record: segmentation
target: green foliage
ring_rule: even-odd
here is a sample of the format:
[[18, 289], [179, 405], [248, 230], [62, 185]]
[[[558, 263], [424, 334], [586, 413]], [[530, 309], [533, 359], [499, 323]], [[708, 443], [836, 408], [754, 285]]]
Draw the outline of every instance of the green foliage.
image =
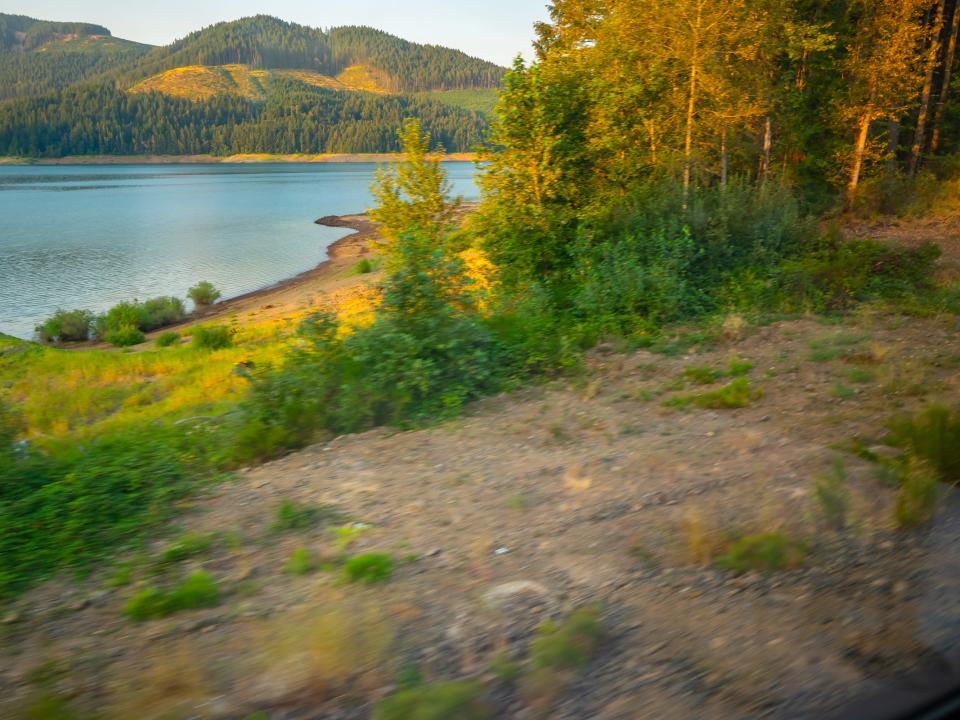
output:
[[142, 308], [144, 319], [143, 323], [138, 327], [145, 331], [149, 331], [162, 327], [175, 324], [183, 320], [186, 314], [184, 304], [180, 298], [168, 296], [155, 298], [145, 301]]
[[846, 527], [848, 514], [850, 506], [850, 497], [846, 485], [846, 473], [843, 464], [838, 460], [833, 463], [831, 472], [820, 476], [816, 479], [814, 487], [814, 496], [818, 506], [828, 526], [841, 530]]
[[92, 312], [85, 310], [75, 310], [71, 311], [57, 310], [54, 315], [36, 328], [37, 335], [41, 342], [76, 342], [88, 340], [94, 323], [95, 317]]
[[208, 281], [201, 281], [187, 291], [187, 296], [198, 306], [207, 306], [212, 304], [218, 300], [221, 296], [220, 291], [216, 289], [214, 285]]
[[214, 578], [204, 570], [197, 570], [189, 575], [179, 584], [167, 592], [156, 588], [147, 588], [134, 595], [124, 606], [123, 613], [133, 620], [143, 621], [167, 616], [185, 610], [216, 607], [220, 604], [221, 595]]
[[360, 275], [372, 273], [376, 268], [375, 263], [368, 258], [363, 258], [355, 264], [351, 270], [351, 274], [356, 275]]
[[718, 381], [723, 375], [722, 373], [713, 368], [698, 366], [694, 366], [683, 369], [682, 377], [696, 384], [705, 385], [712, 384]]
[[305, 548], [298, 548], [293, 551], [291, 556], [284, 567], [284, 571], [292, 575], [300, 576], [309, 574], [315, 569], [316, 565], [312, 553]]
[[520, 664], [510, 659], [509, 655], [502, 651], [495, 654], [491, 660], [490, 667], [491, 671], [501, 682], [512, 682], [519, 678], [522, 672], [522, 668]]
[[195, 326], [192, 330], [192, 343], [194, 348], [208, 350], [217, 350], [231, 347], [233, 343], [231, 328], [225, 325], [217, 326], [201, 326]]
[[132, 325], [122, 325], [104, 333], [102, 339], [116, 347], [126, 347], [136, 345], [145, 341], [145, 335], [136, 327]]
[[339, 517], [338, 513], [325, 506], [313, 505], [303, 505], [287, 499], [282, 501], [277, 508], [271, 528], [277, 532], [308, 530], [324, 522], [334, 520]]
[[393, 572], [394, 562], [390, 555], [381, 553], [367, 553], [351, 557], [344, 565], [344, 577], [351, 582], [377, 583], [389, 579]]
[[539, 627], [537, 635], [530, 643], [530, 662], [533, 670], [573, 670], [581, 668], [587, 664], [604, 638], [605, 634], [597, 610], [589, 608], [581, 608], [573, 612], [559, 624], [545, 623]]
[[158, 347], [169, 347], [179, 343], [181, 338], [180, 334], [175, 331], [165, 331], [156, 337], [155, 342]]
[[806, 543], [791, 538], [780, 531], [740, 537], [733, 540], [724, 554], [717, 558], [717, 565], [724, 569], [740, 573], [756, 570], [769, 573], [796, 567], [803, 563], [807, 553]]
[[493, 709], [484, 698], [483, 685], [477, 682], [450, 681], [401, 690], [386, 697], [377, 703], [372, 720], [491, 720], [494, 716]]
[[692, 395], [681, 395], [668, 399], [664, 404], [671, 407], [687, 407], [690, 403], [702, 408], [715, 409], [736, 409], [748, 406], [752, 400], [760, 396], [761, 392], [752, 388], [747, 377], [739, 377], [719, 388]]
[[939, 477], [936, 468], [927, 460], [909, 456], [899, 469], [898, 475], [899, 485], [894, 511], [894, 518], [898, 527], [906, 529], [920, 526], [928, 522], [934, 515], [939, 498]]
[[960, 484], [960, 413], [941, 406], [933, 406], [912, 417], [901, 418], [892, 422], [887, 442], [895, 446], [907, 449], [914, 457], [927, 461], [942, 481], [954, 484]]
[[0, 569], [0, 598], [9, 595], [58, 570], [87, 571], [96, 560], [117, 552], [174, 514], [176, 502], [190, 495], [211, 473], [220, 440], [203, 429], [146, 425], [119, 433], [102, 436], [81, 446], [65, 447], [50, 454], [31, 449], [11, 455], [11, 461], [0, 462], [0, 554], [5, 559]]
[[368, 212], [390, 249], [388, 264], [396, 267], [403, 259], [402, 251], [396, 245], [402, 234], [419, 233], [441, 244], [455, 227], [460, 198], [449, 199], [451, 185], [437, 159], [429, 157], [430, 135], [422, 132], [420, 120], [407, 118], [398, 132], [401, 149], [405, 156], [404, 161], [393, 167], [380, 168], [370, 189], [379, 204]]
[[510, 369], [508, 352], [474, 311], [460, 260], [447, 258], [423, 237], [406, 235], [396, 246], [400, 264], [384, 285], [384, 298], [372, 325], [341, 338], [334, 317], [316, 314], [303, 323], [300, 330], [302, 344], [291, 352], [282, 368], [258, 372], [245, 408], [244, 425], [240, 431], [242, 451], [253, 457], [268, 456], [284, 448], [295, 447], [309, 441], [317, 432], [353, 432], [384, 424], [409, 424], [429, 422], [456, 414], [466, 402], [498, 389]]
[[182, 534], [162, 549], [158, 559], [160, 563], [165, 564], [177, 563], [195, 556], [204, 554], [212, 548], [214, 540], [214, 535], [210, 533], [201, 533], [189, 531]]

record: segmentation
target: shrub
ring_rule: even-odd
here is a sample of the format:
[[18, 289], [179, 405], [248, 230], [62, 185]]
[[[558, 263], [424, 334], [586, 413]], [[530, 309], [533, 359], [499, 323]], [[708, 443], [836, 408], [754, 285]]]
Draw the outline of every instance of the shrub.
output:
[[850, 504], [850, 498], [846, 486], [846, 474], [843, 464], [839, 461], [835, 461], [830, 473], [817, 478], [814, 488], [814, 495], [818, 505], [828, 525], [841, 530], [846, 526], [846, 519]]
[[157, 336], [155, 342], [158, 347], [168, 347], [179, 343], [181, 338], [180, 334], [174, 331], [166, 331]]
[[905, 449], [918, 458], [926, 460], [944, 482], [960, 484], [960, 413], [941, 406], [934, 406], [913, 417], [909, 417], [893, 421], [890, 425], [890, 434], [887, 439], [888, 443]]
[[900, 469], [899, 476], [900, 487], [897, 496], [894, 511], [894, 518], [899, 528], [917, 527], [926, 523], [933, 517], [939, 497], [938, 473], [928, 460], [910, 456]]
[[208, 552], [213, 545], [214, 537], [211, 533], [188, 532], [182, 534], [163, 549], [160, 554], [159, 561], [165, 564], [180, 562], [189, 558]]
[[387, 580], [392, 575], [394, 562], [389, 555], [381, 553], [367, 553], [352, 557], [344, 564], [344, 577], [351, 582], [360, 582], [373, 583]]
[[807, 549], [804, 543], [790, 538], [781, 532], [774, 532], [741, 537], [732, 541], [726, 553], [717, 558], [717, 563], [721, 568], [741, 573], [753, 570], [762, 571], [767, 573], [799, 566], [806, 557]]
[[198, 306], [207, 306], [212, 304], [221, 297], [220, 291], [216, 289], [214, 285], [208, 281], [201, 281], [187, 291], [188, 297]]
[[210, 350], [216, 350], [228, 348], [232, 346], [233, 342], [230, 326], [204, 326], [200, 325], [193, 328], [192, 333], [192, 343], [195, 348]]
[[86, 310], [57, 310], [54, 315], [36, 328], [37, 335], [41, 342], [79, 342], [89, 340], [95, 319], [94, 313]]
[[596, 610], [589, 608], [581, 608], [573, 612], [560, 624], [545, 623], [538, 628], [537, 636], [530, 643], [530, 662], [534, 670], [542, 669], [569, 670], [581, 668], [589, 662], [604, 636], [604, 632]]
[[117, 328], [106, 333], [102, 338], [107, 342], [116, 347], [126, 347], [136, 345], [145, 341], [145, 335], [133, 325], [125, 325]]
[[162, 617], [185, 610], [215, 607], [220, 604], [220, 593], [214, 578], [207, 571], [199, 570], [192, 573], [171, 591], [163, 591], [156, 588], [146, 588], [135, 595], [124, 605], [123, 613], [135, 621], [142, 621]]
[[691, 404], [707, 409], [736, 409], [748, 406], [752, 400], [761, 396], [761, 391], [752, 389], [747, 377], [738, 377], [729, 383], [715, 390], [708, 391], [694, 395], [682, 395], [671, 398], [664, 402], [664, 406], [683, 408]]
[[282, 501], [275, 512], [275, 518], [271, 527], [275, 532], [308, 530], [325, 521], [339, 519], [339, 514], [325, 506], [311, 505], [302, 505], [288, 499]]
[[106, 339], [109, 334], [130, 328], [141, 329], [146, 326], [148, 319], [143, 304], [135, 301], [124, 301], [112, 307], [105, 313], [99, 316], [96, 321], [96, 333], [99, 339]]
[[686, 379], [696, 384], [706, 385], [715, 383], [722, 377], [722, 373], [712, 368], [706, 367], [695, 366], [684, 369], [682, 376]]
[[293, 551], [291, 556], [284, 567], [285, 572], [294, 575], [300, 576], [308, 574], [314, 570], [315, 566], [315, 562], [310, 551], [304, 548], [298, 548]]
[[351, 270], [351, 274], [356, 275], [369, 274], [378, 269], [380, 262], [372, 260], [368, 258], [363, 258], [355, 264]]
[[175, 297], [159, 297], [143, 302], [143, 323], [139, 329], [147, 331], [181, 322], [185, 316], [185, 308], [182, 300]]
[[484, 698], [483, 685], [478, 682], [452, 681], [405, 689], [387, 696], [378, 702], [373, 713], [373, 720], [488, 720], [494, 717], [494, 711]]

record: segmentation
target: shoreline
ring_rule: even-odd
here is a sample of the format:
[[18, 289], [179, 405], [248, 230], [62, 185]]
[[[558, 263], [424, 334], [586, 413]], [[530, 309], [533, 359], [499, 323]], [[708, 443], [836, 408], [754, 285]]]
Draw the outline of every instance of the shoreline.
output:
[[[274, 163], [297, 164], [323, 164], [400, 162], [406, 157], [401, 153], [354, 153], [332, 154], [258, 154], [249, 153], [224, 156], [204, 155], [140, 155], [112, 156], [106, 155], [72, 156], [56, 158], [0, 157], [0, 165], [17, 166], [110, 165], [142, 164], [159, 165], [221, 164], [263, 164]], [[479, 158], [478, 153], [469, 152], [465, 153], [447, 153], [440, 156], [442, 162], [476, 162]]]

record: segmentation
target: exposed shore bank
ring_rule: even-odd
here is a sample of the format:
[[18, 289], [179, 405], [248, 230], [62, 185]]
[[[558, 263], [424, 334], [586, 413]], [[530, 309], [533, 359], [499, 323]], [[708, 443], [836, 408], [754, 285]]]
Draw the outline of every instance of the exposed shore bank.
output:
[[[135, 164], [237, 164], [274, 163], [351, 163], [396, 162], [405, 159], [402, 153], [300, 154], [254, 154], [250, 153], [225, 156], [203, 155], [134, 155], [122, 156], [98, 155], [70, 156], [59, 158], [0, 157], [0, 165], [112, 165]], [[479, 158], [478, 153], [448, 153], [439, 157], [444, 161], [474, 162]]]

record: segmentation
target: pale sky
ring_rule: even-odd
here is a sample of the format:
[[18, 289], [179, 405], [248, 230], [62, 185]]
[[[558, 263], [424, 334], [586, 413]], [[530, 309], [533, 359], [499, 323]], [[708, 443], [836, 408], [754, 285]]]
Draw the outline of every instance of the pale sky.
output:
[[258, 14], [272, 15], [288, 21], [323, 28], [345, 25], [368, 25], [415, 42], [436, 44], [459, 49], [471, 55], [506, 65], [519, 53], [529, 59], [532, 55], [533, 23], [547, 18], [547, 0], [487, 0], [477, 3], [458, 0], [270, 0], [161, 0], [152, 3], [138, 0], [0, 0], [0, 12], [26, 15], [40, 19], [90, 22], [108, 27], [114, 36], [157, 45], [166, 44], [195, 30], [218, 22]]

